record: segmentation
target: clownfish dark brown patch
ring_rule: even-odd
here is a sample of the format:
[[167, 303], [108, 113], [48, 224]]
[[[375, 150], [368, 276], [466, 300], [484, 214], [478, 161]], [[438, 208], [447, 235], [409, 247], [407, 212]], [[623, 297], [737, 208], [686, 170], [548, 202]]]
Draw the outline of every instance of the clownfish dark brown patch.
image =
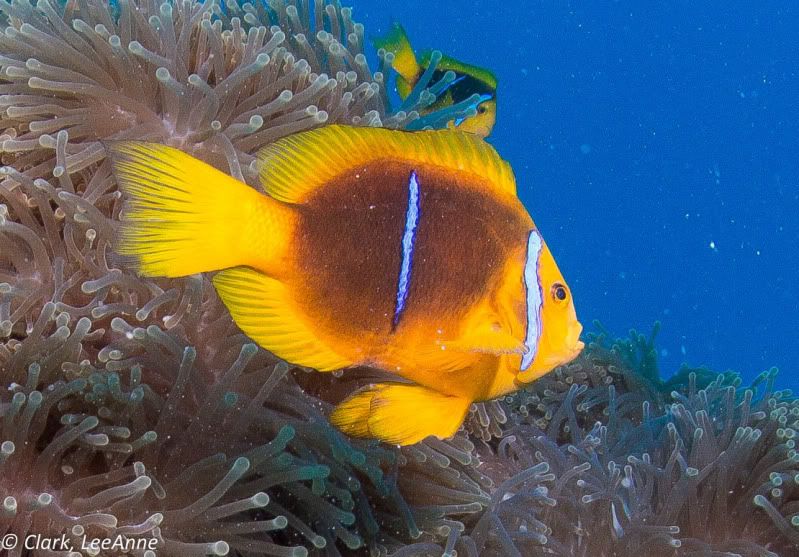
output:
[[[344, 333], [357, 345], [365, 330], [379, 337], [400, 332], [403, 327], [430, 321], [430, 316], [447, 314], [459, 321], [469, 310], [468, 300], [478, 300], [499, 281], [507, 252], [524, 240], [532, 224], [526, 214], [503, 200], [485, 196], [479, 182], [468, 188], [461, 183], [468, 178], [452, 176], [433, 166], [413, 167], [406, 163], [377, 161], [334, 179], [336, 183], [319, 189], [299, 210], [297, 228], [296, 263], [306, 278], [297, 297], [306, 313], [316, 313], [319, 324], [336, 335]], [[406, 257], [409, 280], [403, 295], [398, 295], [403, 264], [403, 239], [409, 212], [417, 208], [413, 244]], [[410, 203], [412, 183], [418, 188], [417, 204]], [[398, 313], [398, 300], [404, 301]]]
[[[366, 364], [396, 374], [400, 382], [375, 385], [354, 394], [335, 409], [330, 420], [347, 433], [403, 444], [416, 443], [428, 435], [451, 436], [461, 424], [471, 402], [499, 396], [575, 357], [582, 347], [579, 324], [564, 280], [533, 222], [516, 195], [512, 170], [487, 143], [471, 134], [449, 131], [400, 132], [381, 129], [332, 126], [283, 139], [265, 149], [259, 157], [266, 196], [176, 149], [145, 143], [121, 143], [112, 149], [116, 177], [132, 201], [125, 214], [118, 252], [135, 257], [142, 274], [171, 276], [217, 271], [213, 282], [239, 327], [260, 345], [292, 363], [326, 371]], [[559, 296], [547, 296], [554, 284], [563, 285]]]

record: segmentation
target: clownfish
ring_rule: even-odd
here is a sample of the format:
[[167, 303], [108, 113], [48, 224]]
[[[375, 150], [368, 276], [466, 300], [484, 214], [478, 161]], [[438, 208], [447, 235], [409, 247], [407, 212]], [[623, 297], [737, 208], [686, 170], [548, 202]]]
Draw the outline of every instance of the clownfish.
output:
[[489, 144], [472, 134], [449, 130], [409, 132], [374, 128], [329, 126], [283, 138], [259, 152], [260, 178], [266, 194], [175, 148], [144, 142], [125, 142], [109, 145], [114, 175], [130, 201], [123, 214], [117, 252], [130, 257], [141, 275], [175, 277], [216, 271], [212, 282], [238, 327], [256, 343], [290, 363], [326, 372], [357, 366], [370, 366], [392, 373], [397, 381], [372, 384], [352, 394], [333, 410], [329, 420], [347, 434], [403, 445], [416, 443], [431, 435], [446, 439], [457, 432], [472, 402], [491, 399], [513, 391], [577, 356], [583, 347], [571, 293], [540, 233], [517, 196], [512, 169]]
[[[475, 115], [461, 119], [453, 119], [447, 126], [486, 137], [490, 135], [496, 120], [496, 101], [497, 79], [489, 70], [462, 62], [443, 54], [434, 71], [431, 82], [435, 83], [443, 77], [446, 72], [451, 71], [455, 73], [455, 79], [437, 97], [435, 102], [424, 110], [423, 115], [466, 100], [477, 93], [479, 97]], [[398, 74], [396, 85], [400, 98], [404, 100], [409, 96], [412, 90], [430, 64], [432, 55], [431, 51], [424, 52], [418, 60], [402, 25], [395, 23], [390, 31], [383, 37], [374, 40], [374, 46], [394, 54], [392, 66]]]

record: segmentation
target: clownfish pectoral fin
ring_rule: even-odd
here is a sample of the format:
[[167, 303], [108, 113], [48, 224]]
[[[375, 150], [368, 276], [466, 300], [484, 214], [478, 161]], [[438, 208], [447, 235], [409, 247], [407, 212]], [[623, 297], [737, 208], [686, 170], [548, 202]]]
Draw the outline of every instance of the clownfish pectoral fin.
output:
[[247, 267], [237, 267], [215, 274], [213, 284], [236, 323], [243, 332], [261, 346], [287, 361], [321, 371], [331, 371], [351, 366], [352, 362], [337, 353], [316, 336], [300, 314], [294, 308], [287, 288], [279, 281]]
[[421, 68], [404, 29], [400, 24], [395, 23], [386, 35], [373, 41], [374, 45], [376, 49], [383, 49], [387, 52], [391, 52], [394, 56], [392, 66], [403, 79], [410, 86], [403, 96], [400, 89], [400, 96], [406, 97], [422, 72]]
[[471, 403], [469, 399], [447, 395], [419, 385], [382, 383], [368, 387], [352, 395], [335, 408], [330, 417], [331, 423], [349, 435], [359, 437], [376, 438], [392, 444], [407, 445], [417, 443], [431, 435], [442, 439], [452, 437], [458, 430], [464, 420]]
[[523, 354], [526, 350], [524, 342], [517, 339], [509, 334], [498, 331], [487, 331], [485, 335], [480, 336], [474, 335], [470, 335], [470, 337], [453, 342], [445, 343], [446, 348], [455, 351], [470, 352], [495, 355], [510, 354]]
[[278, 266], [280, 254], [288, 243], [293, 210], [219, 170], [177, 149], [154, 143], [124, 141], [107, 144], [114, 174], [121, 189], [129, 197], [129, 205], [122, 214], [122, 225], [116, 248], [121, 255], [133, 257], [139, 273], [148, 276], [176, 277], [241, 265], [250, 265], [266, 271]]
[[522, 354], [526, 350], [524, 340], [513, 335], [508, 328], [502, 325], [502, 320], [497, 312], [486, 304], [474, 309], [467, 318], [462, 335], [458, 338], [444, 343], [447, 349], [469, 352], [492, 354]]
[[458, 341], [451, 342], [447, 341], [439, 341], [437, 344], [418, 346], [413, 349], [413, 355], [415, 363], [422, 364], [429, 369], [433, 369], [439, 372], [445, 373], [454, 372], [474, 365], [479, 359], [479, 354], [475, 351], [468, 348], [464, 349], [462, 344]]

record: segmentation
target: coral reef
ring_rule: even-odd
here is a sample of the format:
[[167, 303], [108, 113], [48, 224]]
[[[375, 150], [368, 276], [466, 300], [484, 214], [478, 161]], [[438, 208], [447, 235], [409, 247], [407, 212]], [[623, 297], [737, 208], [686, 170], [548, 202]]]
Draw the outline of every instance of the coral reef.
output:
[[[438, 125], [475, 109], [469, 102], [421, 117], [419, 113], [454, 76], [431, 82], [436, 61], [402, 106], [391, 108], [386, 89], [391, 56], [380, 52], [381, 68], [373, 73], [364, 56], [364, 30], [336, 0], [247, 2], [122, 0], [111, 4], [98, 0], [0, 2], [0, 163], [0, 454], [0, 534], [65, 536], [82, 555], [132, 554], [164, 556], [217, 555], [639, 555], [643, 547], [653, 555], [796, 555], [799, 471], [795, 442], [799, 405], [788, 393], [775, 391], [772, 371], [750, 388], [741, 388], [738, 376], [685, 368], [666, 382], [658, 374], [652, 336], [615, 340], [598, 333], [580, 358], [510, 397], [476, 405], [462, 432], [449, 441], [431, 440], [403, 449], [347, 439], [324, 419], [331, 403], [359, 379], [356, 373], [327, 378], [291, 367], [251, 344], [236, 328], [205, 277], [153, 281], [136, 276], [112, 250], [119, 215], [127, 209], [105, 159], [105, 142], [129, 138], [148, 139], [180, 147], [258, 188], [254, 157], [260, 147], [291, 133], [334, 122], [415, 129]], [[133, 545], [108, 551], [79, 545], [84, 537], [109, 539], [117, 536]], [[8, 554], [27, 555], [20, 545]]]

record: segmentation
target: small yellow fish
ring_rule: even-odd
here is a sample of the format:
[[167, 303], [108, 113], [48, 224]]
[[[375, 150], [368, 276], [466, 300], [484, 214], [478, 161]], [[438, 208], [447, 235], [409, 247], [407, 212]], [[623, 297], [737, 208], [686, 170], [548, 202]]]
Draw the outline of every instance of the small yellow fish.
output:
[[[496, 120], [496, 101], [497, 79], [489, 70], [468, 64], [444, 55], [436, 67], [430, 82], [434, 83], [441, 79], [447, 71], [453, 71], [456, 79], [439, 95], [434, 103], [423, 111], [424, 115], [466, 100], [474, 94], [480, 95], [474, 116], [450, 121], [447, 126], [486, 137], [491, 133]], [[397, 73], [397, 90], [402, 100], [406, 99], [424, 72], [430, 66], [432, 52], [424, 52], [419, 61], [411, 46], [406, 33], [402, 26], [395, 23], [392, 28], [385, 36], [374, 41], [375, 47], [395, 54], [392, 66]]]
[[281, 139], [259, 153], [260, 177], [267, 195], [176, 149], [154, 143], [126, 142], [110, 146], [115, 176], [132, 203], [124, 214], [118, 252], [135, 258], [140, 274], [173, 277], [217, 270], [212, 282], [239, 327], [255, 342], [289, 362], [326, 372], [354, 366], [370, 366], [391, 372], [398, 381], [372, 385], [353, 394], [332, 411], [331, 422], [350, 435], [377, 438], [396, 444], [413, 444], [430, 435], [447, 438], [458, 430], [472, 402], [503, 396], [577, 356], [583, 346], [570, 292], [546, 244], [517, 196], [512, 170], [491, 146], [475, 135], [451, 130], [408, 132], [381, 129], [329, 126]]

